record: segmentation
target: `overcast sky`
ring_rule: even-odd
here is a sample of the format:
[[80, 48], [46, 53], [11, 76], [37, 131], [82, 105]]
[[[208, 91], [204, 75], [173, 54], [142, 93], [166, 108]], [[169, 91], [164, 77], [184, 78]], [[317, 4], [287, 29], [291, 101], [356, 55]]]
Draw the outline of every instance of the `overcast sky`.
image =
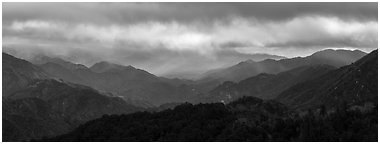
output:
[[176, 72], [201, 72], [211, 68], [233, 64], [241, 60], [238, 56], [256, 53], [265, 53], [290, 57], [308, 55], [316, 51], [328, 48], [335, 48], [358, 49], [368, 52], [377, 48], [378, 36], [377, 3], [3, 3], [3, 51], [14, 52], [26, 57], [32, 54], [43, 53], [50, 56], [58, 56], [77, 63], [82, 63], [88, 66], [103, 60], [126, 65], [132, 65], [158, 75], [164, 75]]

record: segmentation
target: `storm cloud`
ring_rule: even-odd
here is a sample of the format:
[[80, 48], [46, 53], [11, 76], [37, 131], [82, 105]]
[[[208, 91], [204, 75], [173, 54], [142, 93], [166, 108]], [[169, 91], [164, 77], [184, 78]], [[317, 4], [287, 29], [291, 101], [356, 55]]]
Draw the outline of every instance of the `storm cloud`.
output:
[[38, 53], [42, 53], [52, 56], [58, 56], [74, 62], [89, 65], [104, 60], [126, 65], [132, 65], [159, 75], [166, 75], [177, 72], [181, 73], [185, 71], [199, 73], [206, 70], [236, 63], [240, 61], [248, 55], [255, 53], [265, 53], [290, 57], [307, 55], [313, 52], [327, 48], [345, 48], [360, 49], [367, 52], [376, 48], [378, 40], [377, 3], [3, 3], [3, 50], [10, 51], [25, 57]]

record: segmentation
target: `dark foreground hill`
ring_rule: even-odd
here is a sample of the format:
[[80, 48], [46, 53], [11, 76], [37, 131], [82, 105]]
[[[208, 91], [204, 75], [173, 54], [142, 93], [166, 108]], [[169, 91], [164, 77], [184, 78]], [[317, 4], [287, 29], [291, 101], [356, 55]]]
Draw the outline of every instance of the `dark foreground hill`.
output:
[[284, 105], [274, 101], [264, 101], [260, 99], [252, 97], [245, 97], [227, 105], [219, 103], [194, 105], [187, 103], [178, 106], [172, 109], [154, 113], [144, 112], [139, 112], [127, 115], [106, 115], [101, 118], [87, 122], [68, 134], [34, 141], [100, 141], [116, 142], [129, 141], [144, 141], [148, 142], [179, 141], [184, 142], [193, 141], [202, 142], [206, 141], [210, 142], [217, 141], [316, 141], [377, 141], [377, 108], [362, 112], [357, 110], [346, 109], [338, 107], [335, 112], [327, 112], [323, 110], [311, 110], [301, 116], [287, 109]]

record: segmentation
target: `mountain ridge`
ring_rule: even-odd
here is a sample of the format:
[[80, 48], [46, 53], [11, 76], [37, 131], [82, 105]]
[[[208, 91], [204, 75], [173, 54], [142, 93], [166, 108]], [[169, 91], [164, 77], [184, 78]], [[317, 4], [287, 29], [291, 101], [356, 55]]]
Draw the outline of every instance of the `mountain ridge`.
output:
[[228, 81], [218, 86], [209, 92], [209, 99], [214, 99], [219, 102], [221, 101], [228, 102], [237, 98], [244, 96], [253, 96], [258, 97], [264, 99], [271, 99], [281, 92], [292, 86], [296, 84], [307, 80], [316, 78], [321, 75], [326, 73], [331, 70], [335, 69], [335, 67], [327, 65], [311, 65], [309, 66], [302, 66], [286, 71], [277, 74], [273, 74], [261, 73], [257, 75], [243, 80], [236, 83], [234, 82]]
[[312, 107], [316, 107], [322, 104], [330, 107], [336, 104], [340, 104], [344, 103], [351, 104], [363, 102], [370, 102], [373, 100], [377, 100], [377, 71], [378, 73], [377, 64], [377, 50], [375, 50], [355, 62], [351, 64], [329, 72], [319, 77], [319, 78], [303, 82], [296, 85], [281, 93], [276, 99], [277, 100], [290, 106], [294, 108], [300, 109], [304, 109]]
[[233, 66], [217, 70], [213, 70], [210, 72], [206, 72], [202, 79], [204, 80], [221, 79], [220, 81], [234, 81], [236, 82], [252, 76], [256, 75], [260, 73], [266, 73], [275, 74], [287, 70], [300, 66], [304, 65], [321, 64], [328, 64], [337, 67], [343, 66], [355, 61], [364, 56], [366, 53], [357, 50], [353, 51], [347, 50], [336, 50], [328, 49], [326, 50], [318, 51], [309, 56], [303, 57], [290, 58], [286, 59], [276, 60], [267, 59], [262, 61], [257, 62], [251, 61], [243, 61]]
[[44, 70], [25, 60], [19, 59], [10, 55], [3, 53], [3, 95], [2, 99], [3, 109], [2, 118], [5, 123], [10, 125], [4, 126], [7, 131], [7, 135], [3, 135], [3, 141], [14, 141], [29, 140], [33, 138], [41, 138], [44, 136], [52, 136], [65, 133], [82, 123], [92, 119], [98, 118], [104, 114], [117, 114], [133, 112], [144, 109], [133, 106], [118, 97], [111, 97], [101, 94], [96, 90], [86, 86], [70, 83], [61, 79], [55, 78], [49, 74], [46, 74]]

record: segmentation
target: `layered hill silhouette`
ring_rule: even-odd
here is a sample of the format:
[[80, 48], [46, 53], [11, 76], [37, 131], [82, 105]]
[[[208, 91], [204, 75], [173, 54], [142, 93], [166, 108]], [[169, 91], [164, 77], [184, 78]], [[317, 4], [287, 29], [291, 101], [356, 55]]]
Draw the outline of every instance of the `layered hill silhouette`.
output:
[[[360, 51], [332, 50], [324, 50], [305, 57], [278, 60], [246, 61], [232, 67], [213, 71], [203, 79], [196, 81], [158, 77], [146, 71], [130, 66], [126, 66], [105, 62], [99, 62], [90, 67], [73, 63], [57, 58], [42, 56], [30, 62], [3, 53], [3, 141], [80, 141], [377, 141], [377, 72], [377, 50], [366, 55]], [[209, 104], [192, 104], [183, 102], [202, 103]], [[145, 109], [138, 106], [151, 108]]]
[[281, 93], [277, 98], [275, 99], [292, 107], [302, 109], [316, 107], [320, 105], [325, 105], [329, 107], [339, 104], [345, 103], [349, 105], [363, 104], [372, 105], [377, 105], [378, 94], [378, 85], [377, 81], [378, 77], [378, 52], [375, 50], [369, 54], [354, 63], [329, 72], [315, 79], [300, 83]]
[[75, 84], [52, 78], [41, 69], [27, 61], [16, 58], [7, 54], [3, 53], [3, 85], [7, 89], [3, 89], [2, 108], [3, 124], [5, 124], [3, 128], [3, 141], [27, 141], [34, 138], [41, 138], [45, 136], [52, 136], [65, 133], [74, 128], [80, 124], [92, 119], [98, 118], [105, 114], [118, 114], [135, 112], [142, 109], [129, 104], [119, 97], [110, 97], [100, 93], [96, 90], [86, 86]]
[[[269, 59], [260, 62], [248, 61], [242, 62], [237, 65], [224, 69], [212, 72], [203, 79], [196, 81], [192, 81], [176, 79], [170, 79], [156, 76], [146, 71], [129, 66], [125, 66], [106, 62], [99, 62], [88, 68], [82, 65], [65, 61], [61, 59], [42, 56], [33, 61], [38, 64], [48, 74], [61, 79], [71, 82], [89, 86], [98, 90], [112, 93], [112, 94], [123, 98], [138, 106], [147, 107], [153, 107], [168, 103], [176, 103], [185, 101], [192, 102], [201, 102], [200, 99], [204, 99], [208, 92], [226, 80], [240, 80], [263, 73], [274, 74], [302, 66], [318, 64], [326, 64], [338, 67], [354, 61], [366, 53], [359, 51], [335, 50], [324, 50], [307, 57], [276, 60]], [[274, 95], [266, 96], [262, 96], [252, 93], [262, 98], [270, 98]], [[282, 89], [277, 91], [281, 92]]]
[[225, 82], [209, 92], [207, 99], [207, 101], [219, 102], [223, 102], [227, 103], [237, 99], [238, 98], [244, 96], [253, 96], [258, 97], [264, 99], [272, 99], [285, 90], [298, 83], [313, 79], [326, 73], [336, 68], [329, 65], [309, 65], [295, 68], [288, 71], [283, 72], [276, 74], [270, 74], [262, 73], [256, 76], [251, 77], [241, 81], [237, 83], [229, 81]]
[[353, 51], [347, 50], [334, 50], [328, 49], [326, 50], [320, 51], [306, 57], [300, 57], [285, 59], [276, 60], [270, 59], [265, 60], [257, 62], [251, 60], [243, 61], [236, 65], [226, 68], [219, 69], [210, 71], [204, 74], [203, 78], [200, 80], [207, 81], [217, 80], [220, 81], [230, 81], [237, 82], [258, 74], [262, 73], [275, 74], [301, 66], [309, 65], [322, 64], [330, 65], [336, 67], [340, 67], [352, 63], [367, 54], [358, 50]]
[[[334, 70], [331, 66], [325, 66], [321, 65], [305, 67], [301, 67], [290, 71], [297, 71], [301, 69], [314, 69], [320, 67], [325, 67], [324, 74], [292, 86], [280, 94], [273, 100], [263, 100], [251, 96], [240, 98], [226, 105], [220, 104], [205, 104], [196, 105], [186, 104], [180, 105], [175, 108], [156, 113], [137, 113], [130, 115], [115, 115], [103, 117], [80, 126], [75, 130], [67, 134], [56, 137], [44, 139], [37, 141], [377, 141], [377, 68], [378, 54], [376, 50], [352, 64]], [[290, 72], [286, 72], [276, 75], [261, 74], [250, 80], [280, 77]], [[301, 73], [296, 73], [297, 76], [303, 77]]]
[[76, 64], [55, 58], [50, 58], [45, 56], [45, 58], [39, 58], [38, 62], [43, 70], [52, 76], [71, 82], [89, 86], [98, 90], [112, 93], [112, 94], [123, 98], [138, 106], [146, 107], [149, 106], [158, 106], [162, 104], [175, 102], [192, 101], [199, 93], [196, 88], [187, 84], [191, 83], [190, 81], [175, 79], [169, 79], [156, 76], [146, 71], [130, 66], [125, 66], [103, 61], [95, 64], [89, 68], [82, 65], [79, 68]]
[[3, 97], [7, 97], [10, 94], [20, 89], [24, 88], [31, 82], [35, 79], [48, 79], [49, 77], [42, 69], [24, 60], [16, 58], [10, 55], [3, 53], [2, 56], [3, 56], [2, 69], [3, 70], [2, 75], [3, 78], [2, 83], [3, 87], [2, 88], [3, 93]]

